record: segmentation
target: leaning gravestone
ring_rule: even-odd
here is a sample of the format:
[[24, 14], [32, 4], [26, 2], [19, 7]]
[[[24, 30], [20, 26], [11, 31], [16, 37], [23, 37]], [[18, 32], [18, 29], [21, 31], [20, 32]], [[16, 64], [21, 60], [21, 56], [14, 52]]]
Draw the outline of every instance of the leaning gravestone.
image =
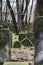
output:
[[3, 28], [1, 28], [0, 31], [0, 62], [9, 61], [10, 59], [10, 40], [9, 29]]
[[33, 65], [43, 65], [43, 17], [40, 17], [36, 18], [36, 20], [34, 22], [33, 28], [35, 37], [35, 64]]

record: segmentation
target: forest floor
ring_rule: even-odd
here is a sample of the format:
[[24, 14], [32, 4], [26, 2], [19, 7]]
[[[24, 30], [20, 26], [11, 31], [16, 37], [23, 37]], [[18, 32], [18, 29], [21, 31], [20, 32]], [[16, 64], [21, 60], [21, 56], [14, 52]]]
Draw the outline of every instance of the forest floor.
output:
[[12, 60], [21, 61], [33, 61], [34, 59], [34, 47], [30, 47], [28, 48], [12, 48], [11, 51], [11, 58]]

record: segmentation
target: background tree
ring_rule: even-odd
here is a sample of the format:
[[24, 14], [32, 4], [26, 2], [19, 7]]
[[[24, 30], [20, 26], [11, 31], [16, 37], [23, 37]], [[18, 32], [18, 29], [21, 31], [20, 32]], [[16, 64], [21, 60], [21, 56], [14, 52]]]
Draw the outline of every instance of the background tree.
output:
[[43, 0], [37, 0], [37, 7], [39, 16], [43, 16]]
[[[25, 14], [28, 8], [29, 2], [29, 0], [23, 1], [25, 0], [19, 1], [21, 0], [16, 0], [16, 6], [17, 10], [18, 22], [20, 30], [23, 30], [23, 26], [24, 20], [23, 22], [25, 15]], [[7, 0], [7, 5], [10, 11], [12, 18], [15, 29], [16, 33], [18, 33], [18, 30], [16, 21], [14, 11], [13, 12], [12, 8], [10, 4], [10, 2], [11, 1]], [[24, 3], [26, 3], [26, 7], [24, 4]], [[24, 5], [25, 6], [25, 10], [24, 7]]]
[[16, 33], [17, 35], [18, 33], [17, 23], [16, 22], [14, 13], [10, 4], [10, 2], [11, 1], [7, 0], [7, 5], [10, 10], [10, 11], [12, 18], [12, 19], [14, 26]]

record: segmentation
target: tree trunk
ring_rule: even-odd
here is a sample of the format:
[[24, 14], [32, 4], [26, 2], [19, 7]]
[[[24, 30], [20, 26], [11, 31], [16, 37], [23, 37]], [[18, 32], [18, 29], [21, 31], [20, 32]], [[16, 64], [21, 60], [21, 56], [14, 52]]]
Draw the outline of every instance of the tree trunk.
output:
[[18, 34], [18, 30], [16, 21], [14, 13], [10, 4], [10, 2], [11, 1], [7, 0], [7, 5], [10, 11], [12, 18], [12, 19], [14, 26], [16, 33], [17, 34]]

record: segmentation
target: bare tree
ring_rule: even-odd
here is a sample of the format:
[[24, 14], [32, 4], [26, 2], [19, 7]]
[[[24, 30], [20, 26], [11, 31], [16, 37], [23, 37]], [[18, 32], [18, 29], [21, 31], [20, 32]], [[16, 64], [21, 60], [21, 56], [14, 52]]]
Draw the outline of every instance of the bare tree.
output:
[[[24, 10], [24, 4], [25, 0], [22, 0], [22, 2], [19, 2], [19, 0], [16, 0], [17, 6], [16, 4], [17, 8], [18, 15], [18, 19], [19, 23], [18, 21], [20, 27], [20, 31], [22, 29], [23, 30], [24, 23], [23, 19], [24, 21], [25, 13], [26, 13], [28, 8], [29, 0], [26, 0], [26, 5]], [[22, 5], [20, 4], [19, 6], [19, 3], [22, 3]], [[21, 6], [20, 7], [20, 5], [21, 5]]]
[[[26, 13], [27, 13], [28, 5], [29, 5], [29, 0], [21, 0], [21, 1], [20, 0], [16, 0], [17, 17], [18, 17], [19, 28], [20, 28], [20, 30], [23, 30], [24, 21], [23, 22], [25, 15], [26, 14], [26, 19], [27, 19], [27, 14]], [[17, 27], [16, 18], [15, 17], [14, 11], [12, 9], [11, 5], [10, 5], [10, 1], [9, 0], [7, 0], [7, 5], [9, 9], [12, 17], [13, 23], [14, 25], [16, 33], [18, 34], [19, 32], [18, 32], [18, 27]], [[25, 6], [25, 9], [24, 6]], [[24, 3], [26, 3], [24, 4]], [[26, 5], [26, 6], [25, 5]]]
[[11, 1], [7, 0], [7, 5], [10, 11], [12, 18], [13, 23], [15, 28], [16, 34], [18, 34], [18, 30], [16, 21], [14, 13], [10, 4], [10, 2]]

